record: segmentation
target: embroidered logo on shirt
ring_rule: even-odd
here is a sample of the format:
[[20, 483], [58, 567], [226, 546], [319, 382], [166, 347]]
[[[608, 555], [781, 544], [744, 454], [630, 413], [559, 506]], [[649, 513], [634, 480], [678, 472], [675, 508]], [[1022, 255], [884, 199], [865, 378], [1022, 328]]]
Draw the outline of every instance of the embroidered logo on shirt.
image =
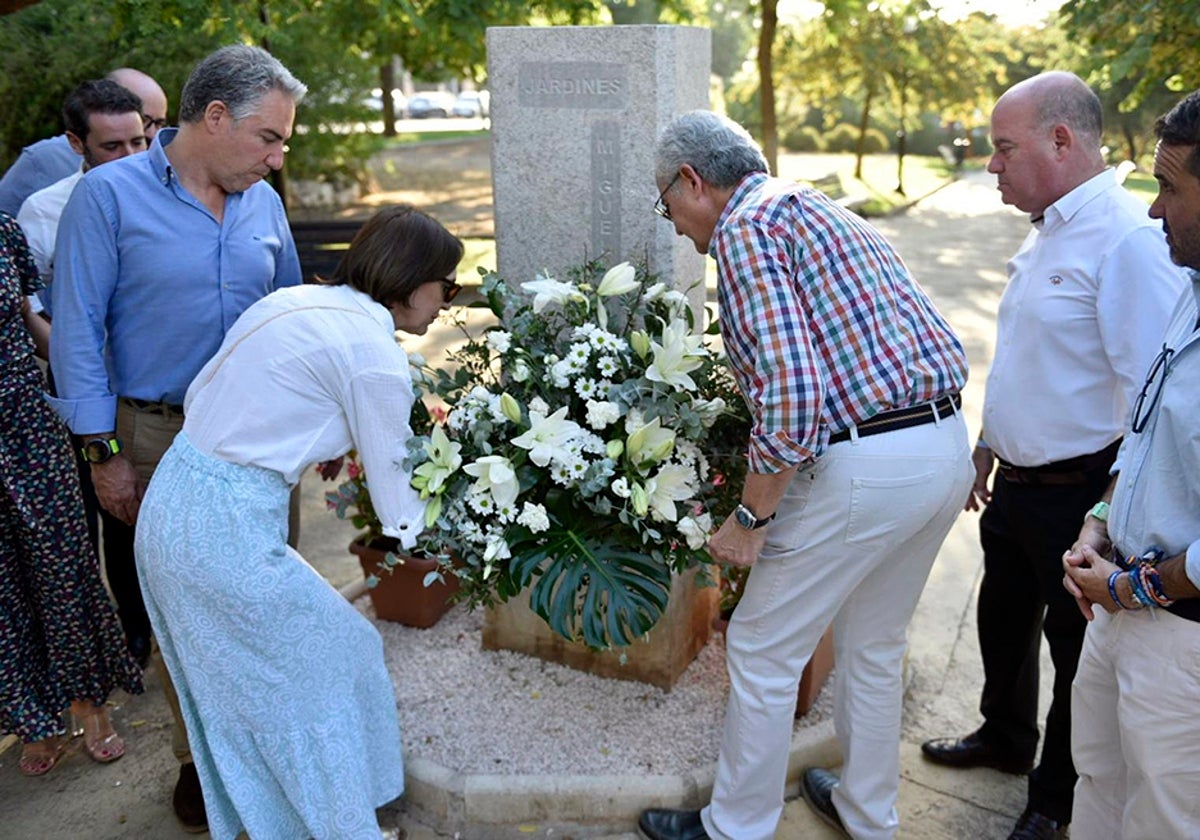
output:
[[1061, 285], [1063, 282], [1063, 278], [1059, 275], [1055, 274], [1050, 276], [1049, 281], [1054, 286]]

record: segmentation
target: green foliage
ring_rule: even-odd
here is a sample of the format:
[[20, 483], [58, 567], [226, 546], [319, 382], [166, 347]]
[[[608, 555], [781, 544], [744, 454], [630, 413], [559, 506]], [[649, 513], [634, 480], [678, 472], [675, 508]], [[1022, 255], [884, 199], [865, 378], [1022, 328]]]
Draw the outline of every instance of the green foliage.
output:
[[1195, 47], [1200, 40], [1200, 0], [1172, 0], [1168, 2], [1141, 2], [1137, 0], [1068, 0], [1061, 10], [1063, 24], [1070, 39], [1089, 50], [1091, 67], [1102, 68], [1112, 84], [1132, 79], [1133, 85], [1122, 101], [1133, 107], [1160, 85], [1177, 94], [1194, 89], [1200, 76], [1200, 55]]
[[875, 154], [885, 152], [889, 150], [889, 142], [887, 136], [880, 130], [873, 128], [868, 128], [862, 138], [862, 150], [864, 154]]
[[830, 152], [852, 152], [856, 149], [859, 133], [857, 127], [844, 123], [836, 126], [825, 134], [825, 149]]
[[781, 144], [791, 152], [821, 152], [826, 151], [825, 139], [817, 128], [806, 125], [799, 125], [788, 130], [781, 138]]

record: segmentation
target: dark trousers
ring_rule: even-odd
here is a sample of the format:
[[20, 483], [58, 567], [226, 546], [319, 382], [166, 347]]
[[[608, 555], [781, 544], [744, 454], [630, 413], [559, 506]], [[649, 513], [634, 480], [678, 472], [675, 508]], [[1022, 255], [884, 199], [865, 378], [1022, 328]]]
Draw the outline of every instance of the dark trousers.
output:
[[1076, 540], [1085, 514], [1103, 494], [1110, 481], [1107, 465], [1086, 470], [1082, 483], [1066, 485], [1035, 485], [1014, 483], [998, 473], [994, 479], [993, 496], [979, 523], [985, 570], [978, 601], [977, 621], [985, 678], [980, 708], [985, 720], [980, 734], [987, 741], [1017, 757], [1033, 758], [1037, 750], [1039, 661], [1041, 634], [1047, 638], [1055, 671], [1052, 703], [1047, 714], [1041, 759], [1029, 777], [1028, 806], [1055, 820], [1070, 822], [1076, 773], [1070, 752], [1070, 692], [1087, 624], [1063, 584], [1062, 555]]
[[118, 608], [118, 615], [127, 640], [138, 638], [149, 640], [151, 628], [137, 575], [134, 552], [134, 528], [126, 524], [101, 507], [100, 515], [103, 525], [102, 536], [106, 575]]

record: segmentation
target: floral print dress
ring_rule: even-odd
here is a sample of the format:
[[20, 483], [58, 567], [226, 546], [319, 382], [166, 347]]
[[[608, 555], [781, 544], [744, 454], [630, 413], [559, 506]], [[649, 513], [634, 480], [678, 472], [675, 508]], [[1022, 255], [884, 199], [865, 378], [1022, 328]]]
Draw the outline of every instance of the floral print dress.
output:
[[34, 359], [34, 345], [20, 315], [23, 298], [42, 286], [22, 232], [11, 216], [0, 212], [0, 732], [16, 733], [27, 744], [63, 732], [61, 713], [72, 700], [89, 700], [100, 705], [116, 687], [138, 694], [143, 690], [140, 670], [128, 653], [87, 534], [76, 469], [67, 429], [43, 398], [45, 380]]

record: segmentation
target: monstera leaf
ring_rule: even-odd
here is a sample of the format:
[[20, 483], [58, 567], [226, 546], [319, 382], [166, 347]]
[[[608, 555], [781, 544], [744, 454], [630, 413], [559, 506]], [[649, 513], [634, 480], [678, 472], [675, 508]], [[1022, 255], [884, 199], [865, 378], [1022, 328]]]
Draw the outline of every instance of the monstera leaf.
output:
[[556, 633], [570, 640], [580, 640], [596, 650], [626, 646], [649, 631], [658, 621], [666, 607], [671, 583], [669, 569], [640, 550], [606, 543], [601, 535], [587, 535], [565, 528], [540, 535], [541, 539], [513, 545], [513, 558], [509, 570], [514, 588], [521, 589], [533, 582], [530, 595], [530, 606]]

